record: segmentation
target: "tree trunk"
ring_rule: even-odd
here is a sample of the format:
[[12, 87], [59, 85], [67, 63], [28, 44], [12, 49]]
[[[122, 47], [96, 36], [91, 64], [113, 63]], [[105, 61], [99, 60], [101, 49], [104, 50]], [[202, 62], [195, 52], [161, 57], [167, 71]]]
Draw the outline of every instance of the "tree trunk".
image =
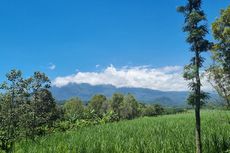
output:
[[230, 99], [229, 101], [228, 97], [226, 97], [227, 108], [229, 111], [230, 107]]
[[200, 110], [200, 91], [201, 93], [200, 89], [201, 85], [200, 78], [199, 70], [200, 64], [200, 56], [198, 51], [196, 51], [195, 62], [196, 72], [195, 76], [196, 74], [196, 84], [195, 91], [196, 95], [195, 102], [195, 114], [196, 124], [195, 128], [196, 138], [196, 153], [202, 153], [202, 149], [201, 134], [201, 127]]
[[196, 106], [195, 110], [196, 124], [196, 130], [195, 128], [196, 132], [195, 130], [196, 134], [196, 152], [198, 153], [202, 153], [202, 149], [201, 136], [201, 131], [200, 116], [200, 107], [196, 105], [195, 108]]

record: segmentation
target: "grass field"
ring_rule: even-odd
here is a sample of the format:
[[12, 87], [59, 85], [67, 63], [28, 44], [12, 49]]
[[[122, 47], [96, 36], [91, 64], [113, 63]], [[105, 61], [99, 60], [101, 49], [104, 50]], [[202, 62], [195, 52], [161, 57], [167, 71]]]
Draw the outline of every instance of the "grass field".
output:
[[[189, 112], [183, 114], [171, 115], [156, 117], [145, 117], [130, 121], [126, 121], [84, 128], [77, 130], [64, 133], [57, 133], [41, 138], [36, 143], [32, 142], [21, 142], [16, 145], [16, 152], [21, 153], [73, 153], [77, 152], [82, 153], [152, 153], [195, 153], [194, 140], [194, 112]], [[202, 111], [202, 133], [203, 149], [205, 153], [214, 153], [229, 152], [226, 150], [230, 150], [230, 112], [224, 111]]]

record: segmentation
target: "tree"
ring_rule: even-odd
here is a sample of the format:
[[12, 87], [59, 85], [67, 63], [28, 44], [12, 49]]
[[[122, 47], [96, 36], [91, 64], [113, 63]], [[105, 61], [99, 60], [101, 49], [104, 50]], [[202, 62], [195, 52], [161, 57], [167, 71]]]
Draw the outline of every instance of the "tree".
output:
[[44, 125], [51, 127], [54, 121], [58, 118], [57, 111], [57, 107], [54, 99], [51, 92], [47, 89], [42, 89], [37, 93], [38, 95], [37, 103], [35, 103], [35, 113], [37, 121], [36, 120], [37, 127], [42, 127]]
[[164, 108], [160, 105], [158, 104], [154, 104], [156, 105], [146, 105], [144, 109], [143, 115], [146, 116], [155, 116], [163, 114], [164, 110]]
[[122, 103], [124, 99], [124, 95], [123, 95], [119, 93], [114, 93], [116, 94], [113, 94], [111, 102], [111, 107], [114, 112], [119, 116], [119, 119], [121, 117], [120, 112], [120, 108]]
[[163, 114], [164, 110], [164, 109], [161, 105], [157, 104], [154, 105], [155, 115], [159, 115]]
[[106, 113], [107, 110], [105, 106], [104, 108], [105, 103], [107, 103], [107, 98], [103, 95], [95, 95], [95, 97], [94, 95], [90, 101], [88, 106], [90, 110], [94, 110], [95, 114], [99, 116], [100, 117], [102, 117], [103, 113]]
[[11, 70], [6, 76], [8, 81], [2, 84], [0, 89], [2, 89], [4, 94], [2, 96], [1, 94], [0, 105], [0, 141], [1, 141], [0, 145], [1, 149], [6, 151], [7, 153], [12, 152], [13, 152], [14, 145], [16, 140], [18, 140], [20, 135], [19, 131], [19, 115], [20, 117], [19, 110], [20, 100], [20, 96], [18, 95], [21, 95], [23, 90], [22, 86], [23, 82], [22, 75], [21, 71], [15, 70]]
[[208, 69], [209, 79], [213, 87], [215, 88], [219, 95], [225, 99], [227, 107], [230, 108], [230, 5], [226, 10], [222, 10], [221, 13], [221, 17], [217, 19], [216, 20], [212, 25], [212, 29], [214, 38], [216, 41], [212, 48], [212, 57], [214, 61], [214, 64]]
[[82, 102], [80, 98], [72, 98], [68, 100], [64, 103], [63, 109], [64, 107], [65, 117], [65, 118], [69, 119], [73, 121], [77, 120], [75, 119], [79, 119], [83, 118], [84, 110], [83, 102]]
[[205, 13], [201, 9], [201, 0], [187, 0], [188, 3], [184, 6], [182, 6], [178, 7], [178, 12], [180, 12], [184, 14], [185, 20], [184, 24], [183, 31], [187, 33], [188, 35], [186, 40], [191, 46], [190, 50], [195, 53], [193, 58], [192, 56], [191, 63], [185, 67], [185, 71], [184, 76], [185, 79], [190, 81], [189, 86], [191, 90], [191, 92], [194, 96], [195, 110], [196, 126], [195, 130], [196, 134], [196, 151], [197, 153], [201, 153], [202, 151], [201, 134], [200, 116], [201, 96], [201, 88], [200, 73], [200, 69], [204, 60], [204, 58], [202, 58], [201, 53], [209, 50], [210, 46], [210, 45], [209, 41], [205, 39], [205, 37], [208, 32], [207, 27], [205, 23], [206, 19]]
[[132, 119], [138, 116], [139, 114], [138, 108], [139, 104], [138, 103], [134, 97], [133, 95], [129, 94], [125, 96], [122, 103], [120, 107], [120, 114], [121, 118], [126, 119]]
[[50, 87], [50, 81], [48, 77], [43, 73], [39, 72], [35, 72], [33, 76], [28, 79], [29, 84], [30, 88], [29, 87], [30, 96], [30, 100], [27, 104], [27, 108], [26, 112], [27, 112], [26, 116], [28, 117], [26, 121], [25, 128], [28, 132], [27, 133], [28, 136], [34, 140], [35, 136], [41, 132], [41, 127], [45, 124], [49, 124], [50, 121], [52, 121], [51, 116], [54, 112], [56, 108], [55, 100], [54, 99], [51, 94], [48, 90]]
[[51, 127], [54, 121], [59, 117], [59, 113], [54, 99], [51, 93], [48, 89], [50, 86], [50, 82], [48, 78], [44, 73], [36, 72], [35, 71], [34, 76], [28, 79], [23, 79], [21, 71], [17, 70], [12, 70], [6, 75], [7, 81], [0, 85], [0, 90], [3, 91], [0, 95], [0, 148], [8, 153], [9, 152], [13, 152], [14, 145], [16, 141], [20, 138], [25, 137], [29, 137], [34, 139], [35, 135], [44, 130], [44, 126]]

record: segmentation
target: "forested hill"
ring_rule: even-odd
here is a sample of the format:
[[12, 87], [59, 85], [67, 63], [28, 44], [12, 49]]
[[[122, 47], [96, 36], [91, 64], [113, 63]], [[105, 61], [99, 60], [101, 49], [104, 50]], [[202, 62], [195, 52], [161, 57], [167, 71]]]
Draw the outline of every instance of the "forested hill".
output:
[[131, 88], [127, 87], [117, 88], [115, 86], [109, 85], [98, 85], [94, 86], [89, 84], [69, 84], [60, 88], [53, 86], [51, 90], [55, 98], [59, 101], [68, 99], [72, 97], [80, 97], [82, 100], [87, 101], [94, 95], [97, 94], [102, 94], [108, 97], [110, 97], [115, 93], [120, 93], [125, 94], [130, 93], [134, 95], [138, 101], [146, 103], [159, 103], [163, 105], [169, 105], [174, 106], [185, 105], [186, 103], [185, 101], [188, 94], [188, 92], [182, 92], [170, 91], [166, 92], [157, 90], [146, 89], [142, 88]]

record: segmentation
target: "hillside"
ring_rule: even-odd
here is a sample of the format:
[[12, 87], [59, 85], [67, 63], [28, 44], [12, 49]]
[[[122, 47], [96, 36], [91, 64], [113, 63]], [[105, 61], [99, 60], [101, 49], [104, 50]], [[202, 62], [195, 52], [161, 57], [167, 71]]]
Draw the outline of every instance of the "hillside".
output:
[[60, 88], [53, 86], [51, 90], [55, 98], [60, 101], [68, 99], [72, 97], [79, 97], [84, 101], [88, 101], [93, 95], [98, 94], [102, 94], [108, 97], [111, 97], [113, 93], [120, 93], [125, 94], [130, 93], [134, 95], [138, 101], [140, 101], [146, 103], [160, 103], [163, 105], [177, 106], [186, 105], [185, 101], [188, 93], [186, 92], [182, 92], [170, 91], [166, 92], [157, 90], [154, 90], [142, 88], [128, 88], [130, 87], [116, 88], [115, 86], [109, 85], [99, 85], [93, 86], [89, 84], [69, 84]]

